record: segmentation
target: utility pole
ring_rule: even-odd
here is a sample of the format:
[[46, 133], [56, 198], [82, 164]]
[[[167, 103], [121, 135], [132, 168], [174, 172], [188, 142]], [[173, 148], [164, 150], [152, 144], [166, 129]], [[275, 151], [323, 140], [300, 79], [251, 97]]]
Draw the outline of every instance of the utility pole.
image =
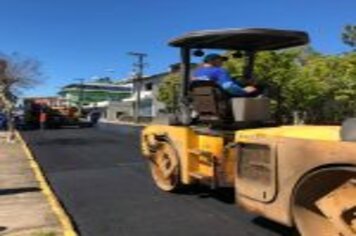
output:
[[134, 120], [137, 124], [139, 121], [140, 114], [139, 113], [140, 109], [140, 105], [141, 97], [140, 98], [142, 80], [143, 76], [143, 72], [144, 68], [146, 65], [144, 62], [144, 58], [147, 57], [147, 54], [138, 52], [129, 52], [128, 55], [133, 56], [137, 58], [137, 62], [133, 64], [135, 70], [133, 71], [136, 71], [134, 81], [133, 80], [134, 88], [136, 91], [136, 100], [134, 108]]

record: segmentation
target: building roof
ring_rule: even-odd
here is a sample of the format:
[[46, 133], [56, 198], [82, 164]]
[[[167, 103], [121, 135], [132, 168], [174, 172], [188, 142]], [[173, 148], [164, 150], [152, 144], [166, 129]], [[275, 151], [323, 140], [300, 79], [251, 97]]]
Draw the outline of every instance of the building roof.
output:
[[309, 38], [307, 33], [302, 31], [257, 28], [243, 29], [234, 28], [232, 29], [206, 30], [192, 32], [176, 38], [170, 41], [169, 45], [177, 47], [200, 48], [204, 48], [232, 50], [260, 51], [265, 50], [273, 50], [308, 44]]

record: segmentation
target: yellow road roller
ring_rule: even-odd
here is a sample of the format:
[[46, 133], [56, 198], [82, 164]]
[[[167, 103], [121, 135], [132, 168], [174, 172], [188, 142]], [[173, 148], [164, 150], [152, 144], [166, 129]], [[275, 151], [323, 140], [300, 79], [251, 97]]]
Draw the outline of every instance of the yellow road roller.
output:
[[188, 33], [169, 42], [171, 46], [180, 48], [182, 60], [182, 85], [179, 110], [175, 117], [162, 124], [151, 124], [142, 131], [142, 152], [147, 160], [155, 183], [162, 191], [177, 192], [189, 185], [205, 184], [214, 188], [231, 187], [235, 189], [236, 204], [249, 211], [287, 226], [295, 226], [303, 236], [330, 236], [341, 235], [345, 236], [356, 235], [356, 119], [348, 119], [340, 126], [276, 126], [269, 118], [269, 97], [229, 97], [217, 84], [207, 81], [191, 85], [191, 55], [201, 55], [203, 50], [235, 50], [241, 52], [245, 60], [243, 79], [248, 80], [253, 78], [254, 59], [260, 51], [276, 50], [308, 44], [309, 39], [308, 34], [300, 31], [269, 29], [225, 29], [223, 30], [207, 30]]

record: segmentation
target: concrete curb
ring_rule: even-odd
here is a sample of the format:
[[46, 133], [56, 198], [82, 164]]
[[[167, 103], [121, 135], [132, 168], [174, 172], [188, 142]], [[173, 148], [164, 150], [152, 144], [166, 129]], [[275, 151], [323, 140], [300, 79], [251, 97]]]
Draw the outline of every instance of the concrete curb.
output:
[[77, 232], [75, 231], [74, 227], [70, 218], [61, 204], [58, 200], [50, 186], [45, 176], [40, 167], [33, 156], [28, 146], [18, 131], [16, 131], [16, 136], [20, 142], [26, 154], [26, 156], [30, 163], [32, 169], [43, 193], [46, 197], [49, 204], [52, 210], [58, 219], [62, 227], [64, 236], [78, 236]]

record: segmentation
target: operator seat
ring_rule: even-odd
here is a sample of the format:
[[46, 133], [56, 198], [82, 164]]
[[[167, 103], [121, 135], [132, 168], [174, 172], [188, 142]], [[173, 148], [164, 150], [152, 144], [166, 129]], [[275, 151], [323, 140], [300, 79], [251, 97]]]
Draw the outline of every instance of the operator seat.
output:
[[269, 118], [269, 110], [270, 103], [268, 98], [264, 97], [231, 97], [229, 94], [213, 81], [192, 81], [189, 90], [189, 95], [193, 108], [198, 114], [198, 120], [202, 122], [214, 124], [229, 124], [231, 125], [239, 123], [253, 123], [267, 121]]
[[191, 100], [192, 104], [194, 110], [198, 113], [200, 121], [216, 122], [220, 122], [224, 123], [233, 121], [232, 109], [230, 96], [218, 85], [213, 81], [204, 81], [198, 80], [190, 82], [189, 92], [189, 96]]

